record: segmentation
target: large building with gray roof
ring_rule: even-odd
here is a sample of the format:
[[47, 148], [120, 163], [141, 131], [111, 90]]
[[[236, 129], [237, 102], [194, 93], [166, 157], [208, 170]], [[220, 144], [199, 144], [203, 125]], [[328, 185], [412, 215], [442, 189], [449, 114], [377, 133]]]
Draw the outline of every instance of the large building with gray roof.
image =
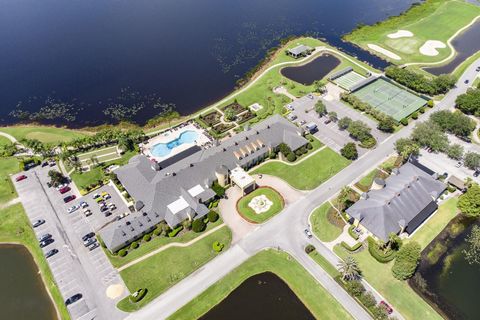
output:
[[286, 143], [293, 151], [309, 143], [302, 135], [302, 130], [277, 114], [252, 127], [239, 133], [218, 145], [207, 149], [200, 150], [164, 167], [143, 155], [134, 156], [128, 164], [115, 171], [119, 180], [136, 202], [135, 206], [136, 212], [103, 228], [99, 233], [108, 249], [114, 252], [129, 244], [154, 229], [157, 224], [164, 220], [171, 228], [179, 225], [183, 220], [204, 217], [209, 211], [206, 205], [216, 196], [211, 188], [213, 181], [221, 181], [228, 184], [230, 172], [237, 167], [248, 169], [264, 160], [272, 150], [276, 150], [281, 143]]
[[412, 163], [408, 162], [392, 172], [391, 176], [385, 180], [379, 179], [375, 179], [371, 190], [363, 194], [360, 200], [346, 210], [347, 214], [355, 220], [354, 224], [364, 228], [375, 237], [384, 241], [387, 241], [391, 233], [398, 234], [404, 232], [410, 234], [426, 220], [431, 214], [437, 210], [438, 206], [436, 201], [446, 188], [445, 184], [437, 179], [436, 174], [431, 175]]

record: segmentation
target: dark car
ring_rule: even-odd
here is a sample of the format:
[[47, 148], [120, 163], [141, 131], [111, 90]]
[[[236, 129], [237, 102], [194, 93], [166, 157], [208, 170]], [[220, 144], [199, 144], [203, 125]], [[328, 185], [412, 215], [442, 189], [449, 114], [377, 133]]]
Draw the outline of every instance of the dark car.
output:
[[78, 293], [77, 293], [66, 300], [65, 303], [67, 306], [76, 302], [80, 300], [83, 296], [82, 294]]
[[15, 181], [16, 179], [16, 183], [17, 182], [27, 179], [27, 176], [25, 175], [21, 175], [17, 177], [16, 177]]
[[45, 220], [41, 219], [38, 220], [33, 223], [33, 227], [35, 228], [45, 223]]
[[45, 167], [48, 166], [48, 162], [46, 161], [44, 161], [41, 166], [41, 167]]
[[99, 243], [97, 242], [94, 243], [87, 248], [91, 251], [92, 251], [97, 248], [99, 247]]
[[86, 241], [90, 238], [94, 237], [95, 235], [95, 233], [93, 232], [89, 232], [91, 233], [86, 234], [82, 237], [82, 241]]
[[91, 245], [97, 241], [95, 238], [90, 238], [85, 241], [84, 242], [84, 246], [87, 247]]
[[384, 301], [382, 300], [380, 303], [381, 307], [382, 305], [388, 313], [388, 314], [392, 314], [393, 313], [393, 309]]
[[43, 248], [54, 242], [54, 239], [52, 238], [50, 238], [45, 240], [41, 242], [40, 243], [40, 247]]
[[67, 203], [77, 198], [76, 197], [75, 195], [70, 195], [68, 196], [63, 199], [65, 204], [66, 203]]
[[52, 235], [48, 233], [46, 234], [45, 234], [39, 237], [38, 240], [40, 242], [44, 241], [52, 237]]
[[57, 249], [53, 249], [49, 251], [45, 254], [46, 259], [47, 258], [48, 258], [56, 254], [57, 252], [58, 254], [58, 250]]
[[108, 207], [106, 205], [102, 205], [100, 208], [100, 211], [103, 212], [108, 210]]
[[324, 124], [328, 124], [332, 122], [330, 121], [332, 120], [328, 119], [324, 121]]
[[104, 214], [105, 217], [107, 217], [113, 214], [109, 211], [105, 211]]
[[465, 84], [468, 84], [469, 82], [468, 78], [467, 80], [464, 81]]
[[67, 186], [64, 187], [60, 189], [59, 190], [60, 193], [63, 194], [71, 190], [71, 188]]
[[473, 173], [473, 177], [478, 177], [480, 175], [480, 171], [478, 170]]
[[459, 139], [468, 143], [471, 143], [471, 139], [470, 137], [462, 136], [458, 136]]

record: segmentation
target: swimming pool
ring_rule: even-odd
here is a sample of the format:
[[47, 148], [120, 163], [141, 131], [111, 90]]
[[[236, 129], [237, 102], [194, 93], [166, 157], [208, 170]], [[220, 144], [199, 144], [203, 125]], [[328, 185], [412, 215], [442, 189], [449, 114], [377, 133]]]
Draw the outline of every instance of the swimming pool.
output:
[[172, 149], [173, 149], [183, 144], [188, 143], [194, 143], [198, 137], [198, 133], [192, 130], [188, 130], [181, 133], [179, 137], [167, 143], [159, 143], [154, 145], [150, 150], [151, 154], [156, 157], [164, 157], [171, 153]]

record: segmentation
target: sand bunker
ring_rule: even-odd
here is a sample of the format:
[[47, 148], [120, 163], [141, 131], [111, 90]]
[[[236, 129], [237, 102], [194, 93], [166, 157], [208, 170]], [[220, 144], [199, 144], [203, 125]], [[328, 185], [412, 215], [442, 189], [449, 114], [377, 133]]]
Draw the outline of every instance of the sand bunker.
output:
[[368, 47], [373, 50], [378, 52], [394, 60], [401, 60], [401, 57], [394, 53], [379, 46], [374, 44], [368, 44]]
[[439, 54], [438, 49], [446, 48], [446, 46], [443, 42], [436, 40], [427, 40], [422, 46], [419, 50], [421, 54], [428, 56], [435, 56]]
[[388, 38], [395, 39], [407, 37], [413, 37], [413, 33], [407, 30], [398, 30], [397, 32], [387, 35]]
[[116, 285], [111, 285], [107, 288], [106, 293], [107, 297], [111, 299], [115, 299], [121, 296], [123, 296], [122, 295], [124, 291], [124, 287], [120, 284], [114, 284]]

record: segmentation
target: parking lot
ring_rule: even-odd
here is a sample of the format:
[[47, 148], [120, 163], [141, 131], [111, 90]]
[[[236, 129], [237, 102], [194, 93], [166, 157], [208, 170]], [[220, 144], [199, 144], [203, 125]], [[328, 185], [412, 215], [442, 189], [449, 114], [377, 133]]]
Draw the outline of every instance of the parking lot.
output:
[[[295, 115], [297, 118], [293, 121], [298, 124], [303, 121], [307, 123], [313, 122], [317, 124], [318, 130], [314, 135], [329, 147], [338, 152], [348, 142], [357, 142], [351, 138], [346, 130], [340, 130], [336, 122], [325, 123], [326, 117], [319, 117], [315, 110], [315, 103], [322, 98], [312, 95], [308, 96], [308, 95], [291, 102], [290, 104], [294, 109], [290, 114]], [[333, 111], [337, 113], [339, 119], [347, 116], [354, 120], [360, 120], [369, 125], [372, 129], [371, 134], [377, 139], [378, 145], [389, 136], [376, 128], [376, 122], [362, 114], [348, 107], [337, 101], [329, 101], [323, 100], [326, 106], [328, 112]], [[357, 149], [360, 156], [367, 152], [368, 150], [359, 147]]]
[[474, 171], [467, 168], [463, 165], [458, 168], [457, 162], [459, 161], [448, 158], [445, 154], [441, 153], [428, 153], [425, 149], [421, 149], [419, 160], [419, 162], [423, 164], [439, 174], [446, 172], [450, 175], [454, 175], [462, 180], [466, 179], [467, 177], [480, 184], [480, 177], [474, 177], [473, 175]]
[[[14, 182], [20, 199], [32, 224], [39, 219], [45, 220], [44, 224], [33, 229], [38, 237], [49, 233], [55, 241], [42, 249], [44, 253], [57, 248], [57, 253], [47, 259], [56, 283], [59, 288], [64, 300], [78, 293], [82, 294], [83, 298], [67, 307], [73, 319], [122, 319], [127, 315], [116, 308], [116, 303], [129, 293], [117, 271], [111, 265], [102, 249], [98, 247], [90, 251], [83, 243], [82, 236], [93, 231], [100, 225], [106, 222], [105, 217], [98, 212], [94, 212], [89, 220], [79, 209], [69, 214], [66, 209], [88, 197], [80, 198], [65, 204], [63, 198], [70, 195], [72, 191], [62, 194], [53, 187], [49, 188], [47, 186], [49, 167], [45, 168], [37, 167], [22, 173], [28, 178], [20, 182]], [[125, 205], [112, 187], [106, 185], [105, 190], [110, 191], [112, 196], [111, 201], [118, 203], [117, 210], [126, 210]], [[12, 176], [13, 182], [18, 175]]]

